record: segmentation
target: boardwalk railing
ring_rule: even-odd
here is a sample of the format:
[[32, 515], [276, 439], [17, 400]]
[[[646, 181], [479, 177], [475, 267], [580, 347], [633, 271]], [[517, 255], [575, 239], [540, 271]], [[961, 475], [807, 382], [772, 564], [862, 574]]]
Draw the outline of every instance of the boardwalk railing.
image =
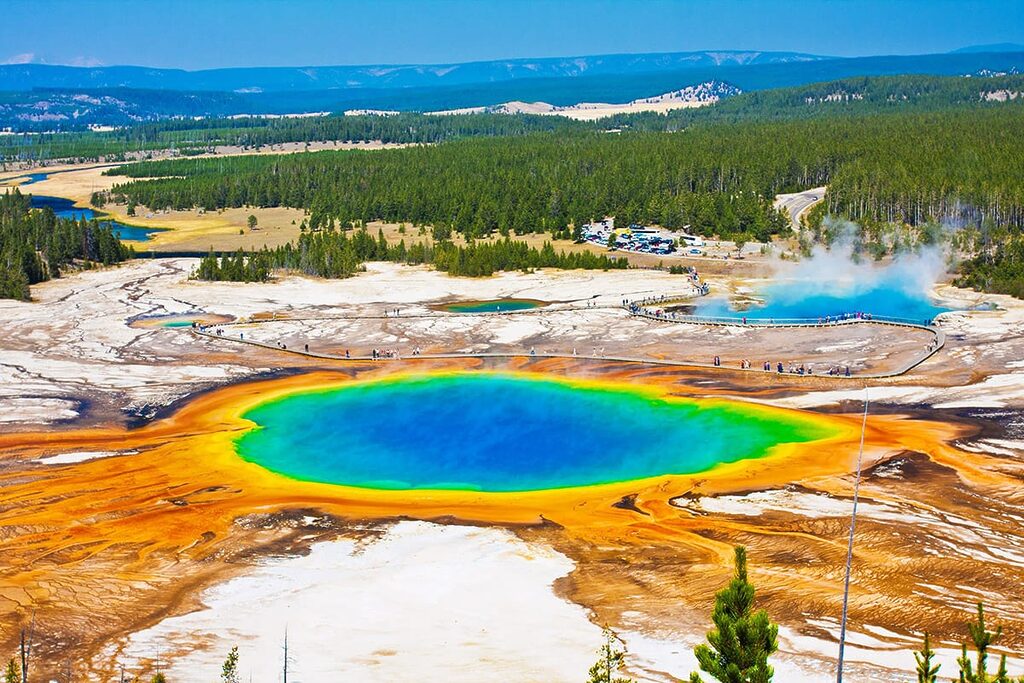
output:
[[624, 300], [623, 306], [631, 315], [659, 321], [700, 325], [767, 328], [778, 327], [831, 327], [860, 324], [888, 325], [929, 331], [934, 337], [923, 355], [906, 363], [892, 372], [855, 375], [861, 378], [882, 378], [902, 375], [919, 365], [943, 348], [945, 344], [945, 333], [934, 324], [934, 319], [915, 319], [859, 313], [851, 313], [825, 316], [818, 318], [757, 318], [738, 316], [702, 316], [650, 309], [651, 304], [663, 304], [677, 301], [678, 297], [669, 296], [633, 302]]
[[[222, 334], [223, 325], [212, 325], [207, 328], [195, 326], [190, 330], [193, 335], [213, 340], [243, 344], [321, 360], [358, 362], [474, 358], [510, 359], [517, 358], [597, 359], [603, 361], [637, 363], [662, 366], [737, 371], [734, 367], [705, 362], [637, 356], [608, 356], [603, 353], [590, 355], [552, 351], [493, 352], [419, 353], [402, 356], [342, 355], [313, 351], [252, 339], [247, 339], [241, 334], [237, 337]], [[883, 324], [903, 326], [926, 330], [934, 334], [934, 339], [921, 356], [912, 359], [894, 370], [871, 373], [853, 373], [849, 375], [805, 374], [781, 373], [786, 377], [813, 379], [879, 379], [895, 377], [905, 374], [935, 354], [945, 345], [945, 334], [938, 327], [908, 323], [860, 319], [852, 319], [830, 324]], [[740, 372], [776, 375], [777, 373], [741, 367]], [[666, 319], [641, 313], [634, 315], [660, 320]], [[727, 323], [703, 323], [738, 325], [734, 318]], [[699, 316], [688, 316], [697, 319], [692, 322], [700, 324]], [[688, 320], [678, 320], [674, 322], [691, 322]]]
[[[823, 316], [816, 318], [766, 318], [747, 316], [702, 316], [650, 309], [650, 303], [634, 307], [626, 306], [631, 314], [658, 320], [698, 324], [748, 326], [771, 327], [816, 327], [868, 322], [927, 328], [932, 327], [933, 319], [917, 319], [868, 314], [850, 314]], [[674, 299], [663, 302], [671, 303]]]

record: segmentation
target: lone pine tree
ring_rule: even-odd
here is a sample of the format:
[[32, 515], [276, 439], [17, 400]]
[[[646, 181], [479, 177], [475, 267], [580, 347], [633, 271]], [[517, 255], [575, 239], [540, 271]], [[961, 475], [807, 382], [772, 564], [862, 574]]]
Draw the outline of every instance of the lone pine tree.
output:
[[622, 668], [625, 652], [619, 648], [612, 630], [606, 627], [603, 631], [604, 642], [598, 651], [598, 659], [589, 671], [588, 683], [633, 683], [630, 679], [614, 676]]
[[917, 665], [916, 670], [918, 683], [937, 683], [940, 665], [937, 664], [933, 665], [933, 660], [935, 656], [935, 652], [930, 648], [929, 633], [924, 633], [924, 640], [922, 649], [914, 654]]
[[221, 675], [222, 683], [240, 683], [238, 671], [238, 665], [239, 655], [237, 645], [230, 651], [223, 665]]
[[[777, 638], [778, 626], [772, 623], [764, 610], [753, 611], [755, 592], [754, 586], [748, 581], [745, 547], [735, 547], [735, 573], [728, 586], [716, 595], [712, 618], [715, 628], [707, 635], [708, 645], [700, 645], [695, 650], [695, 655], [703, 671], [722, 683], [769, 683], [774, 675], [773, 667], [768, 664], [768, 659], [778, 648]], [[691, 673], [690, 683], [702, 683], [702, 679], [698, 673]]]
[[1012, 683], [1007, 671], [1007, 659], [1005, 654], [1000, 659], [999, 667], [996, 673], [992, 674], [988, 672], [988, 649], [1002, 635], [1002, 627], [996, 627], [995, 631], [988, 631], [986, 625], [983, 604], [977, 603], [977, 620], [967, 624], [969, 637], [975, 649], [976, 657], [974, 664], [970, 659], [968, 651], [968, 645], [966, 641], [962, 644], [962, 654], [957, 660], [959, 667], [959, 683]]

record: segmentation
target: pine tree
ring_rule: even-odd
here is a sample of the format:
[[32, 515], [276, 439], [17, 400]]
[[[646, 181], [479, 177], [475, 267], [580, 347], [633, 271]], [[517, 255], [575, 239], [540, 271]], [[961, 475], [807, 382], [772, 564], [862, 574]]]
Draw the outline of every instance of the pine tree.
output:
[[238, 672], [238, 660], [239, 658], [237, 645], [231, 649], [223, 665], [221, 675], [222, 683], [240, 683]]
[[632, 683], [630, 679], [614, 676], [622, 668], [625, 654], [619, 647], [613, 632], [607, 626], [603, 631], [604, 642], [598, 651], [598, 659], [589, 671], [588, 683]]
[[151, 683], [166, 683], [166, 678], [162, 672], [158, 672], [151, 678]]
[[7, 665], [4, 676], [4, 683], [21, 683], [21, 678], [19, 668], [14, 658], [11, 658]]
[[924, 640], [922, 649], [914, 654], [917, 665], [916, 671], [918, 683], [937, 683], [938, 679], [937, 673], [940, 667], [938, 664], [932, 665], [935, 653], [930, 647], [929, 635], [926, 631], [924, 635]]
[[967, 623], [969, 636], [976, 652], [976, 659], [974, 665], [969, 657], [967, 641], [963, 643], [961, 656], [957, 660], [959, 667], [959, 683], [1012, 683], [1006, 672], [1006, 655], [1001, 657], [998, 671], [994, 675], [990, 675], [987, 670], [988, 648], [1002, 635], [1002, 626], [996, 627], [995, 631], [988, 631], [985, 622], [983, 604], [978, 602], [977, 609], [977, 621]]
[[[774, 671], [767, 658], [778, 649], [777, 637], [778, 626], [772, 623], [764, 610], [752, 611], [755, 593], [753, 585], [748, 581], [745, 548], [739, 545], [735, 550], [735, 574], [728, 586], [717, 594], [712, 618], [715, 628], [707, 636], [709, 645], [700, 645], [694, 650], [701, 669], [722, 683], [771, 683]], [[697, 673], [692, 673], [690, 683], [701, 683], [702, 679]]]

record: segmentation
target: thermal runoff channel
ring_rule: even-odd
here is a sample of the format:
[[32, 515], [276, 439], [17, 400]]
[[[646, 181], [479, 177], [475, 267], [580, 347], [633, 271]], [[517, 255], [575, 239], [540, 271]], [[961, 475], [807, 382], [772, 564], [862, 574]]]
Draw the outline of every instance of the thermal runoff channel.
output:
[[259, 425], [236, 441], [240, 456], [277, 473], [303, 480], [380, 489], [457, 489], [491, 491], [527, 491], [601, 484], [704, 471], [715, 465], [765, 455], [776, 445], [811, 441], [834, 436], [834, 430], [811, 417], [754, 405], [718, 400], [697, 400], [666, 397], [645, 387], [493, 374], [445, 374], [388, 379], [284, 396], [250, 410], [243, 417]]

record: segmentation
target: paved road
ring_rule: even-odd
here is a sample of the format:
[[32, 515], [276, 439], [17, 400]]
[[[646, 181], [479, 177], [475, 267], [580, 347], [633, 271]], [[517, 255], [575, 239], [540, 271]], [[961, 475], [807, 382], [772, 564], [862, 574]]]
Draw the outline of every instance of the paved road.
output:
[[793, 231], [799, 231], [801, 214], [823, 199], [826, 191], [826, 187], [819, 187], [796, 193], [777, 195], [774, 203], [775, 209], [783, 209], [788, 213]]

